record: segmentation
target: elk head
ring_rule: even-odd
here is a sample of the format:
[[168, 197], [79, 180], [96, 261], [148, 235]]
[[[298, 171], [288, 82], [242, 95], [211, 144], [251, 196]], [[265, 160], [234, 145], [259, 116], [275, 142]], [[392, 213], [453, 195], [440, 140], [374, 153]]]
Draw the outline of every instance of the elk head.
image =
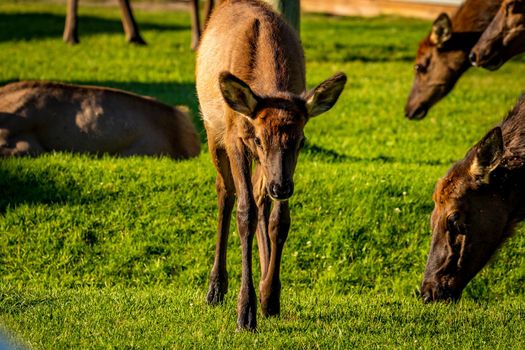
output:
[[496, 70], [508, 60], [514, 56], [525, 51], [525, 46], [523, 43], [525, 40], [525, 0], [505, 0], [490, 24], [484, 32], [479, 40], [472, 50], [469, 56], [472, 65], [482, 67], [491, 70]]
[[452, 31], [452, 22], [447, 14], [441, 13], [433, 23], [431, 33], [420, 43], [414, 67], [415, 75], [412, 89], [405, 107], [405, 116], [410, 119], [421, 119], [425, 117], [430, 107], [447, 95], [452, 89], [459, 78], [469, 66], [468, 61], [467, 52], [470, 47], [465, 51], [461, 45], [468, 45], [468, 41], [464, 41], [466, 36]]
[[456, 300], [460, 298], [463, 289], [468, 283], [482, 268], [511, 231], [513, 226], [511, 202], [511, 192], [504, 189], [503, 184], [506, 177], [506, 169], [501, 165], [504, 149], [501, 128], [495, 127], [477, 145], [472, 148], [464, 159], [453, 165], [446, 176], [438, 181], [433, 197], [435, 207], [431, 217], [432, 238], [431, 245], [421, 290], [421, 294], [424, 302], [440, 300]]
[[249, 85], [229, 72], [222, 72], [219, 79], [221, 92], [225, 101], [247, 124], [246, 130], [241, 137], [243, 143], [257, 159], [261, 166], [266, 186], [266, 191], [273, 200], [286, 200], [293, 194], [294, 188], [293, 177], [299, 153], [305, 142], [304, 127], [309, 119], [327, 111], [335, 104], [343, 89], [346, 82], [346, 75], [339, 73], [322, 83], [311, 91], [298, 95], [286, 92], [279, 92], [272, 96], [260, 96], [254, 93]]

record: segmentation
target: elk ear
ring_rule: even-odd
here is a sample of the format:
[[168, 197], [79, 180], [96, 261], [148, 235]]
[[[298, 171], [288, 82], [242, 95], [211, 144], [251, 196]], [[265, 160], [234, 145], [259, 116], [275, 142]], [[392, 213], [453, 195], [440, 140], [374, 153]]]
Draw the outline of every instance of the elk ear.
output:
[[323, 82], [315, 88], [306, 94], [305, 101], [306, 99], [306, 106], [308, 117], [314, 117], [327, 111], [332, 108], [337, 101], [345, 86], [347, 79], [346, 75], [343, 73], [338, 73]]
[[502, 131], [500, 127], [496, 127], [489, 132], [475, 147], [475, 156], [470, 168], [470, 173], [475, 177], [479, 178], [482, 183], [489, 184], [490, 173], [497, 168], [501, 161], [504, 150]]
[[225, 101], [232, 109], [250, 118], [253, 118], [253, 113], [258, 102], [258, 97], [245, 82], [228, 72], [222, 72], [219, 77], [220, 90]]
[[430, 42], [438, 47], [442, 47], [444, 43], [450, 39], [452, 35], [452, 23], [450, 17], [445, 13], [441, 13], [433, 23], [432, 30], [430, 36]]

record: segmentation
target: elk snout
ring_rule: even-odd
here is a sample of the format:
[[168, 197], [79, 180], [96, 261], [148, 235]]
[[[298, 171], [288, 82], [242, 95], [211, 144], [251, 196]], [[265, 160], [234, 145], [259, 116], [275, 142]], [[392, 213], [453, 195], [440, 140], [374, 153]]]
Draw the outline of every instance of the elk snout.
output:
[[281, 183], [275, 182], [270, 182], [269, 186], [268, 187], [268, 192], [271, 198], [275, 200], [286, 200], [291, 197], [294, 191], [294, 185], [293, 181], [289, 180], [288, 180]]
[[420, 120], [424, 118], [428, 112], [428, 107], [425, 105], [418, 105], [414, 106], [407, 104], [405, 108], [405, 117], [411, 120]]
[[445, 285], [443, 285], [435, 281], [424, 281], [421, 288], [421, 296], [423, 303], [427, 304], [428, 303], [438, 301], [456, 301], [460, 299], [461, 295], [461, 291], [455, 291], [451, 288]]
[[469, 55], [469, 60], [473, 67], [482, 67], [489, 70], [495, 70], [499, 68], [503, 63], [502, 58], [498, 52], [493, 52], [489, 49], [485, 49], [475, 46], [472, 50]]

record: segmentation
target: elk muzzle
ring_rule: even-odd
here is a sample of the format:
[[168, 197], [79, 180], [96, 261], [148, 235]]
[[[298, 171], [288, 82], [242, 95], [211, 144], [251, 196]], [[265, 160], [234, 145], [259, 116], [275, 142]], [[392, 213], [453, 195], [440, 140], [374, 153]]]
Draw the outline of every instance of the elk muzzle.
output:
[[272, 181], [268, 184], [268, 193], [272, 199], [281, 201], [289, 199], [292, 195], [294, 191], [294, 184], [292, 180], [286, 180], [282, 182]]
[[443, 284], [440, 284], [434, 281], [424, 281], [421, 288], [421, 296], [423, 303], [427, 303], [439, 301], [458, 301], [461, 297], [461, 291], [455, 290], [450, 287]]
[[[488, 45], [482, 45], [481, 46], [479, 42], [472, 50], [469, 55], [469, 60], [472, 66], [478, 67], [482, 67], [489, 70], [497, 70], [504, 62], [500, 53], [501, 51], [501, 45], [497, 45], [497, 42], [493, 42]], [[494, 48], [497, 46], [499, 49]]]

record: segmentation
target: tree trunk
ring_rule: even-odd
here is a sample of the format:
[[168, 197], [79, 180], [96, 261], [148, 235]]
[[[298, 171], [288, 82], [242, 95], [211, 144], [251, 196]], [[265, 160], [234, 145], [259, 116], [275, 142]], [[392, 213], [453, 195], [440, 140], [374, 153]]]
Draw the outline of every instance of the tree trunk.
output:
[[277, 11], [281, 13], [286, 20], [292, 27], [296, 29], [297, 33], [300, 33], [300, 0], [263, 0], [265, 1], [273, 6]]

